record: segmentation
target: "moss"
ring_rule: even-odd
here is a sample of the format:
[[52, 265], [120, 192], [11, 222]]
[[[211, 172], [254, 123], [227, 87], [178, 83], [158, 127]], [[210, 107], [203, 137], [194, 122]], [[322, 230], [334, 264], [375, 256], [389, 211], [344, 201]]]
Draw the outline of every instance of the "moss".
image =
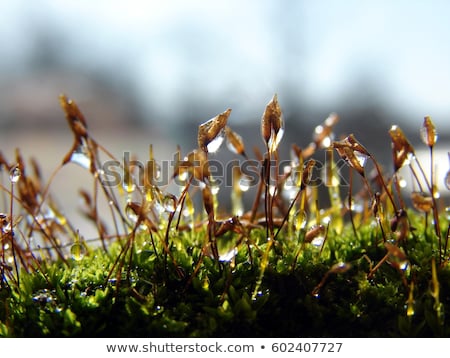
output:
[[[243, 212], [239, 184], [232, 187], [232, 214], [219, 214], [213, 179], [209, 170], [208, 147], [224, 130], [234, 153], [247, 157], [241, 137], [225, 126], [230, 110], [200, 126], [199, 147], [175, 165], [173, 176], [181, 181], [179, 195], [167, 193], [154, 183], [155, 163], [151, 150], [141, 189], [133, 181], [133, 167], [123, 164], [125, 189], [108, 187], [101, 178], [99, 144], [89, 136], [84, 118], [74, 102], [62, 96], [61, 101], [74, 136], [73, 148], [64, 156], [63, 165], [74, 162], [91, 172], [98, 185], [93, 195], [82, 191], [86, 206], [86, 215], [99, 230], [99, 243], [88, 244], [49, 198], [38, 172], [28, 174], [19, 153], [13, 165], [0, 155], [0, 165], [12, 172], [10, 190], [3, 184], [2, 189], [10, 199], [10, 207], [27, 219], [18, 220], [11, 214], [2, 214], [0, 335], [14, 337], [384, 337], [450, 337], [450, 272], [448, 250], [448, 218], [438, 208], [434, 187], [428, 182], [431, 193], [416, 194], [408, 206], [395, 179], [399, 169], [407, 164], [405, 155], [414, 151], [397, 127], [392, 135], [396, 170], [392, 180], [384, 176], [370, 153], [352, 136], [331, 145], [360, 179], [364, 191], [343, 197], [339, 185], [332, 184], [337, 174], [335, 165], [327, 166], [331, 182], [324, 186], [329, 197], [330, 207], [320, 207], [318, 187], [312, 177], [316, 162], [311, 157], [323, 142], [329, 142], [336, 117], [325, 120], [311, 145], [303, 149], [293, 146], [294, 156], [291, 167], [271, 183], [267, 173], [275, 170], [283, 124], [276, 96], [268, 105], [262, 119], [262, 135], [267, 151], [264, 157], [258, 154], [261, 174], [251, 211]], [[117, 232], [108, 235], [95, 199], [101, 191], [109, 201]], [[372, 160], [376, 175], [370, 183], [366, 175], [366, 164], [357, 159], [363, 155]], [[46, 248], [33, 248], [26, 237], [40, 236]], [[200, 184], [200, 207], [195, 207], [191, 198], [199, 189], [193, 187], [194, 180]], [[244, 173], [233, 170], [234, 184], [244, 178]], [[360, 200], [362, 210], [349, 209], [347, 204]], [[60, 243], [61, 233], [70, 238], [69, 243]], [[428, 116], [425, 129], [432, 131]]]

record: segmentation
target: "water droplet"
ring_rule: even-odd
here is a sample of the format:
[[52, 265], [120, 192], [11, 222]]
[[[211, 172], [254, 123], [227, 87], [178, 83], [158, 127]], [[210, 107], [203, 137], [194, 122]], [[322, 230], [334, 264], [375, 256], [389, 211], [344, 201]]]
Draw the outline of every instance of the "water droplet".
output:
[[325, 237], [326, 236], [320, 235], [316, 236], [311, 242], [311, 244], [317, 247], [319, 247], [323, 244]]
[[91, 161], [87, 147], [87, 146], [84, 141], [72, 152], [70, 159], [71, 162], [79, 165], [85, 169], [90, 169], [91, 167]]
[[41, 308], [48, 309], [56, 309], [57, 307], [57, 300], [54, 290], [43, 289], [39, 290], [33, 294], [32, 299], [34, 303], [38, 304]]
[[335, 274], [347, 272], [351, 267], [351, 265], [344, 262], [339, 262], [335, 264], [334, 264], [329, 271], [331, 273], [335, 273]]
[[317, 287], [311, 292], [313, 293], [311, 293], [313, 297], [318, 298], [316, 299], [320, 298], [320, 289], [321, 288]]
[[163, 199], [163, 206], [166, 212], [172, 213], [176, 211], [176, 200], [175, 196], [171, 195], [166, 195]]
[[132, 193], [136, 190], [136, 186], [133, 182], [132, 180], [124, 180], [122, 185], [124, 190], [128, 193]]
[[232, 152], [236, 154], [240, 154], [245, 156], [245, 150], [242, 137], [238, 134], [236, 133], [228, 127], [225, 127], [225, 133], [227, 140], [226, 144], [227, 144], [228, 149]]
[[136, 213], [134, 209], [131, 205], [127, 205], [125, 209], [126, 216], [134, 223], [136, 223], [138, 219], [138, 215]]
[[222, 130], [221, 130], [214, 139], [209, 142], [206, 147], [209, 153], [214, 153], [219, 149], [223, 142], [225, 137], [224, 131]]
[[404, 178], [400, 177], [398, 177], [398, 183], [401, 188], [406, 188], [407, 186], [407, 182]]
[[239, 183], [239, 187], [242, 192], [244, 192], [248, 191], [251, 185], [251, 184], [250, 180], [244, 179], [240, 179]]
[[367, 154], [361, 153], [357, 151], [354, 152], [356, 158], [358, 161], [361, 167], [364, 168], [367, 162], [368, 156]]
[[307, 215], [305, 211], [303, 210], [299, 210], [301, 211], [297, 211], [295, 215], [296, 219], [296, 228], [297, 230], [304, 229], [306, 226], [308, 220], [307, 219]]
[[414, 302], [408, 302], [405, 306], [407, 316], [410, 317], [414, 315], [415, 314], [414, 307], [414, 303], [416, 302], [412, 301]]
[[178, 176], [178, 178], [179, 180], [185, 182], [183, 181], [187, 181], [189, 173], [188, 170], [182, 169], [180, 169]]
[[277, 149], [284, 135], [284, 129], [282, 126], [276, 133], [274, 132], [270, 138], [268, 144], [269, 147], [271, 152], [275, 152]]
[[398, 262], [399, 268], [404, 271], [409, 267], [409, 262], [406, 260]]
[[238, 251], [237, 248], [234, 248], [229, 251], [220, 255], [219, 256], [219, 261], [224, 262], [229, 262], [236, 256]]
[[274, 197], [277, 190], [276, 186], [274, 185], [269, 185], [269, 195], [273, 197]]
[[331, 222], [331, 218], [330, 216], [326, 216], [322, 218], [322, 223], [326, 225], [330, 223]]
[[350, 209], [352, 211], [358, 213], [362, 213], [364, 210], [364, 202], [361, 200], [356, 200], [352, 198], [351, 200]]
[[86, 250], [83, 244], [81, 243], [74, 243], [71, 247], [70, 251], [72, 259], [76, 261], [81, 261], [85, 255], [86, 254]]
[[13, 183], [17, 183], [20, 178], [21, 174], [21, 170], [20, 170], [19, 166], [16, 166], [11, 169], [9, 174], [10, 182]]
[[220, 189], [219, 181], [217, 180], [211, 180], [210, 182], [210, 186], [211, 192], [213, 195], [217, 195], [219, 193]]

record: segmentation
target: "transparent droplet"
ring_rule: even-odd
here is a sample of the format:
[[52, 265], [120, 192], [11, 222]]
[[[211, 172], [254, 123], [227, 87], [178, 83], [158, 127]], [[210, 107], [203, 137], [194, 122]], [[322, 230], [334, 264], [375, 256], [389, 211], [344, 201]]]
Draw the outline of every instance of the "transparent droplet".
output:
[[323, 242], [324, 242], [325, 236], [321, 235], [319, 235], [315, 237], [311, 242], [311, 244], [317, 247], [318, 247], [322, 246]]
[[130, 194], [134, 192], [136, 190], [136, 186], [132, 180], [124, 180], [122, 185], [124, 190], [128, 193]]
[[187, 171], [189, 170], [184, 169], [179, 171], [178, 178], [179, 180], [185, 182], [183, 181], [187, 181], [189, 172]]
[[236, 256], [238, 251], [237, 248], [234, 248], [229, 251], [220, 255], [219, 256], [219, 261], [224, 262], [229, 262]]
[[331, 221], [331, 217], [329, 216], [326, 216], [322, 217], [322, 223], [326, 225], [330, 223]]
[[408, 260], [406, 260], [398, 262], [399, 268], [404, 271], [408, 269], [409, 264]]
[[161, 178], [162, 168], [161, 170], [161, 165], [157, 163], [155, 164], [154, 179], [158, 180]]
[[362, 168], [364, 168], [367, 162], [368, 157], [369, 156], [365, 154], [357, 151], [354, 151], [355, 156], [359, 163]]
[[283, 127], [278, 129], [278, 132], [273, 132], [269, 140], [268, 145], [270, 149], [271, 152], [275, 152], [277, 149], [284, 135], [284, 129]]
[[401, 188], [406, 188], [407, 186], [407, 182], [404, 178], [400, 177], [398, 179], [398, 183]]
[[10, 170], [9, 177], [11, 183], [15, 183], [19, 180], [21, 175], [21, 171], [19, 167], [17, 165]]
[[79, 243], [76, 243], [72, 245], [70, 251], [72, 259], [76, 261], [79, 261], [83, 259], [86, 253], [86, 250], [83, 244]]
[[86, 145], [82, 143], [73, 151], [71, 156], [70, 158], [70, 162], [74, 163], [81, 166], [82, 167], [89, 170], [91, 167], [91, 161], [88, 150]]
[[351, 200], [350, 209], [352, 211], [358, 213], [362, 213], [364, 210], [364, 204], [362, 200], [356, 200], [352, 198]]
[[274, 197], [277, 190], [276, 186], [274, 185], [270, 185], [269, 188], [269, 195], [273, 197]]
[[312, 292], [312, 296], [316, 298], [320, 298], [320, 288], [316, 287]]
[[211, 192], [213, 195], [217, 195], [219, 193], [220, 189], [219, 181], [215, 180], [211, 180], [210, 185]]
[[295, 215], [296, 221], [296, 229], [298, 230], [303, 229], [306, 227], [307, 223], [307, 215], [305, 211], [303, 210], [299, 210], [301, 211], [297, 211]]
[[42, 307], [44, 307], [48, 309], [55, 307], [56, 308], [57, 303], [57, 299], [55, 294], [54, 291], [52, 291], [47, 289], [37, 290], [34, 294], [33, 292], [32, 298], [33, 302], [37, 304]]
[[414, 305], [415, 302], [414, 301], [412, 302], [408, 302], [405, 306], [407, 316], [410, 317], [414, 315], [415, 314]]
[[138, 216], [133, 208], [129, 205], [127, 205], [125, 209], [125, 213], [128, 218], [134, 223], [136, 223], [138, 219]]
[[222, 129], [216, 137], [207, 144], [207, 149], [209, 153], [214, 153], [219, 149], [223, 142], [225, 137], [224, 131]]
[[172, 213], [176, 211], [176, 199], [174, 196], [168, 195], [164, 197], [163, 201], [163, 205], [166, 212]]
[[239, 183], [239, 187], [242, 192], [244, 192], [248, 191], [251, 185], [250, 180], [246, 179], [240, 179]]

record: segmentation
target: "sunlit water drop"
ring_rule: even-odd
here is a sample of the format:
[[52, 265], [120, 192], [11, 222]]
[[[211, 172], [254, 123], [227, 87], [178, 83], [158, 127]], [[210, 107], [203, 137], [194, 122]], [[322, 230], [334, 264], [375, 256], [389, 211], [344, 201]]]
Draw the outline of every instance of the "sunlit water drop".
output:
[[355, 156], [359, 163], [362, 168], [364, 168], [366, 164], [368, 159], [368, 155], [365, 154], [357, 151], [354, 151]]
[[237, 248], [236, 248], [231, 249], [231, 250], [220, 255], [219, 256], [219, 261], [224, 262], [229, 262], [236, 256], [238, 251]]
[[76, 243], [72, 245], [70, 251], [72, 259], [76, 261], [81, 261], [84, 257], [86, 253], [86, 250], [83, 244], [79, 243]]
[[20, 178], [21, 174], [21, 171], [19, 167], [17, 165], [10, 170], [9, 177], [11, 183], [17, 183]]
[[219, 149], [223, 142], [225, 137], [224, 131], [222, 129], [216, 137], [207, 144], [207, 149], [209, 153], [214, 153]]
[[323, 244], [325, 237], [326, 236], [320, 235], [316, 236], [311, 242], [311, 244], [317, 247], [319, 247]]
[[176, 210], [176, 201], [175, 197], [168, 195], [164, 197], [163, 202], [163, 206], [165, 211], [171, 213], [175, 212]]
[[122, 185], [124, 190], [128, 193], [133, 193], [136, 189], [136, 185], [130, 179], [129, 181], [125, 180]]
[[87, 150], [86, 145], [82, 144], [81, 144], [73, 151], [71, 156], [70, 158], [70, 162], [74, 163], [81, 166], [82, 167], [89, 170], [91, 166], [91, 160]]
[[244, 192], [248, 191], [251, 185], [250, 180], [244, 179], [240, 179], [239, 183], [239, 187], [242, 192]]
[[304, 210], [300, 210], [295, 213], [296, 223], [296, 228], [297, 230], [304, 229], [306, 226], [308, 221], [306, 212]]

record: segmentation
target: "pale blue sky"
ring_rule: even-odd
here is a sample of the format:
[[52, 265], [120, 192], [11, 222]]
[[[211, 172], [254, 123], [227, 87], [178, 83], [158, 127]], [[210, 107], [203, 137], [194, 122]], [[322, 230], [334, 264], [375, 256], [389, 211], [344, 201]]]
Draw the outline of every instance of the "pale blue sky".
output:
[[450, 1], [427, 1], [359, 1], [355, 0], [291, 1], [182, 1], [106, 1], [50, 1], [0, 0], [0, 43], [2, 50], [0, 65], [1, 76], [19, 74], [30, 69], [30, 58], [36, 51], [36, 30], [46, 29], [47, 40], [58, 50], [57, 61], [73, 68], [84, 69], [116, 77], [118, 81], [126, 81], [144, 108], [148, 102], [161, 118], [178, 118], [180, 98], [189, 98], [201, 105], [202, 101], [214, 104], [219, 112], [231, 106], [236, 113], [259, 112], [276, 91], [282, 103], [284, 98], [304, 102], [313, 107], [323, 107], [325, 112], [342, 105], [342, 101], [357, 100], [366, 85], [368, 94], [414, 121], [420, 121], [425, 114], [431, 114], [436, 123], [447, 130], [450, 109]]

